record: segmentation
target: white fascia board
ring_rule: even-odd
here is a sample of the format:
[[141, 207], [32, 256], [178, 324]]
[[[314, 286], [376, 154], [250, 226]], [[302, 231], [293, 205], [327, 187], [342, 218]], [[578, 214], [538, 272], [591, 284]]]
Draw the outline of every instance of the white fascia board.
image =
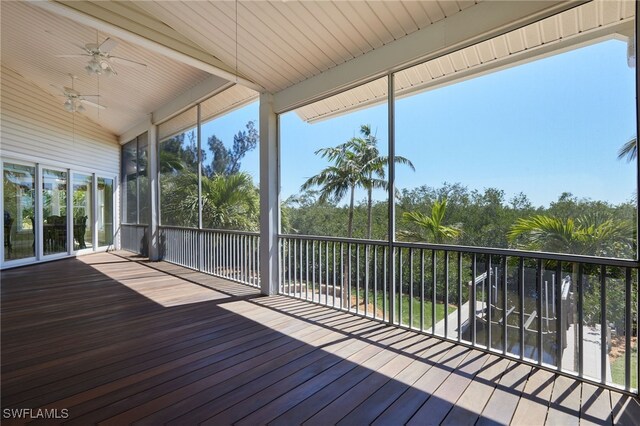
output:
[[390, 73], [443, 55], [477, 43], [585, 3], [585, 0], [545, 1], [528, 1], [524, 0], [494, 1], [488, 0], [482, 2], [406, 36], [274, 94], [274, 109], [278, 114], [329, 96]]
[[[236, 75], [232, 69], [217, 58], [203, 51], [157, 31], [152, 30], [131, 20], [101, 9], [87, 1], [67, 2], [62, 2], [51, 0], [27, 0], [32, 4], [41, 8], [79, 23], [107, 33], [121, 39], [195, 68], [258, 91], [263, 91], [264, 88], [242, 76]], [[110, 14], [108, 22], [106, 16], [100, 16], [101, 12]], [[165, 24], [158, 22], [158, 26]]]

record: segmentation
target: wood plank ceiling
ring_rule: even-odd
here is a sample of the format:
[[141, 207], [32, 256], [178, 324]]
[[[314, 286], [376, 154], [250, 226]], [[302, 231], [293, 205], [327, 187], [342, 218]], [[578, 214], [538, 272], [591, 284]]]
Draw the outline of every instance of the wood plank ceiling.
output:
[[53, 85], [60, 87], [71, 86], [70, 73], [78, 75], [74, 88], [84, 94], [100, 94], [100, 103], [108, 107], [104, 111], [88, 106], [83, 114], [117, 136], [144, 119], [151, 112], [174, 99], [181, 93], [209, 77], [207, 73], [121, 40], [112, 52], [118, 56], [129, 58], [148, 64], [146, 71], [118, 64], [116, 76], [104, 77], [88, 76], [84, 70], [87, 58], [57, 58], [56, 55], [81, 53], [81, 45], [105, 39], [109, 35], [46, 11], [27, 2], [2, 1], [0, 5], [2, 34], [1, 47], [2, 65], [14, 70], [49, 94], [60, 100], [60, 108], [63, 108], [64, 97]]
[[382, 46], [475, 5], [477, 1], [311, 1], [240, 1], [155, 1], [137, 2], [136, 6], [167, 25], [222, 61], [270, 92], [274, 93]]

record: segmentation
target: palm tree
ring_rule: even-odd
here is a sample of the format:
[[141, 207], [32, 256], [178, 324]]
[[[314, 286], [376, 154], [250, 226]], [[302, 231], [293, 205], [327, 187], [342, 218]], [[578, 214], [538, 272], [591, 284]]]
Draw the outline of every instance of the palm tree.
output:
[[[442, 201], [435, 201], [430, 215], [426, 215], [420, 212], [404, 212], [403, 219], [408, 223], [419, 226], [420, 231], [416, 232], [406, 231], [401, 231], [400, 234], [406, 239], [416, 241], [431, 241], [438, 244], [457, 239], [461, 234], [460, 225], [446, 225], [443, 223], [447, 204], [447, 199], [443, 197]], [[426, 235], [422, 232], [426, 230]]]
[[[364, 136], [361, 138], [354, 138], [350, 141], [352, 144], [351, 148], [357, 153], [360, 159], [365, 177], [363, 181], [363, 185], [367, 190], [367, 218], [368, 222], [367, 233], [367, 239], [371, 239], [372, 235], [372, 209], [373, 205], [372, 194], [373, 189], [380, 188], [388, 190], [388, 185], [385, 179], [385, 168], [389, 160], [388, 156], [384, 156], [380, 155], [377, 145], [378, 141], [377, 136], [371, 132], [371, 125], [361, 125], [360, 133]], [[415, 168], [411, 161], [402, 156], [395, 156], [393, 161], [397, 164], [403, 164], [408, 166], [415, 172]]]
[[621, 147], [618, 153], [618, 159], [622, 159], [626, 157], [628, 163], [632, 161], [637, 157], [637, 138], [632, 138]]
[[576, 219], [572, 218], [562, 219], [552, 216], [538, 215], [518, 219], [509, 232], [508, 237], [511, 242], [519, 242], [522, 247], [533, 250], [584, 255], [613, 257], [617, 254], [612, 252], [621, 245], [633, 245], [633, 227], [626, 221], [616, 221], [611, 217], [595, 214], [581, 216]]
[[[374, 189], [381, 189], [388, 190], [388, 184], [385, 179], [386, 175], [385, 168], [389, 160], [388, 156], [381, 155], [377, 146], [378, 140], [376, 136], [372, 134], [370, 125], [362, 125], [360, 131], [363, 137], [353, 137], [344, 143], [332, 148], [324, 148], [315, 152], [335, 164], [326, 168], [317, 175], [309, 179], [302, 185], [301, 190], [307, 190], [315, 186], [321, 187], [320, 194], [320, 201], [331, 200], [338, 203], [350, 191], [350, 199], [348, 236], [352, 237], [353, 225], [353, 216], [356, 186], [367, 189], [367, 215], [368, 219], [367, 234], [367, 239], [371, 239], [372, 233], [372, 212], [373, 202], [372, 193]], [[415, 172], [415, 167], [406, 157], [396, 156], [394, 160], [396, 164], [408, 165]]]
[[[258, 193], [253, 184], [251, 176], [245, 173], [237, 173], [228, 176], [222, 175], [215, 175], [211, 177], [202, 176], [202, 216], [203, 226], [207, 228], [247, 230], [256, 230], [258, 222]], [[162, 202], [162, 214], [167, 223], [184, 226], [196, 226], [198, 222], [198, 176], [194, 173], [182, 173], [173, 177], [163, 183]]]
[[248, 173], [241, 172], [228, 175], [216, 175], [210, 178], [202, 176], [202, 214], [204, 227], [241, 230], [256, 230], [258, 223], [259, 199], [258, 192], [253, 183], [252, 178]]
[[301, 187], [301, 191], [306, 191], [314, 187], [320, 187], [319, 195], [319, 201], [324, 202], [329, 200], [336, 203], [343, 199], [346, 194], [350, 192], [350, 198], [348, 220], [348, 237], [351, 238], [353, 233], [353, 217], [355, 198], [355, 189], [359, 186], [364, 186], [364, 181], [365, 177], [362, 171], [358, 156], [352, 151], [348, 149], [348, 142], [333, 148], [323, 148], [314, 153], [335, 163], [322, 170], [316, 175], [308, 179]]

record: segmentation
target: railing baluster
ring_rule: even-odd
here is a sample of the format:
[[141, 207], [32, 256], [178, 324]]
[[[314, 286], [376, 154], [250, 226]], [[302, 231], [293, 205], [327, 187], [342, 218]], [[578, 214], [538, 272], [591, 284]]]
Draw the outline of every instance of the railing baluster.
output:
[[432, 293], [431, 326], [432, 334], [435, 335], [436, 333], [435, 329], [436, 325], [436, 307], [437, 285], [437, 251], [432, 249], [432, 263], [431, 267], [432, 271]]
[[462, 281], [463, 281], [462, 270], [463, 263], [462, 252], [458, 252], [458, 291], [457, 316], [458, 338], [458, 342], [462, 342], [462, 294], [463, 290]]
[[580, 262], [578, 269], [578, 282], [576, 289], [578, 292], [578, 321], [576, 325], [578, 329], [578, 369], [579, 377], [584, 377], [584, 342], [583, 329], [584, 317], [583, 313], [584, 299], [583, 282], [584, 264]]
[[520, 360], [524, 359], [525, 338], [524, 321], [524, 311], [525, 307], [524, 298], [525, 293], [524, 276], [524, 258], [520, 256], [519, 261], [518, 271], [519, 297], [519, 307], [520, 311], [519, 320], [519, 330], [520, 334], [519, 338], [520, 350]]
[[601, 379], [601, 383], [605, 384], [607, 379], [606, 376], [606, 369], [608, 356], [607, 355], [607, 320], [606, 297], [606, 266], [601, 265], [600, 270], [600, 294], [601, 316], [601, 349], [600, 358], [601, 373], [600, 371]]
[[562, 356], [564, 348], [564, 336], [565, 331], [563, 328], [563, 323], [562, 319], [565, 317], [566, 313], [563, 312], [562, 295], [562, 262], [558, 261], [556, 265], [556, 269], [554, 287], [555, 292], [554, 296], [555, 300], [555, 309], [556, 313], [555, 317], [556, 335], [556, 349], [557, 367], [560, 372], [562, 369]]
[[543, 353], [542, 314], [543, 314], [542, 307], [542, 291], [543, 271], [543, 267], [542, 260], [538, 259], [537, 263], [536, 280], [536, 296], [537, 294], [536, 302], [537, 318], [536, 316], [537, 328], [537, 340], [538, 360], [538, 364], [541, 365], [543, 360]]
[[[314, 239], [312, 242], [312, 302], [315, 302], [316, 296], [316, 271], [315, 267], [316, 251], [316, 242]], [[318, 300], [319, 302], [319, 297]]]
[[[336, 244], [335, 241], [332, 245], [332, 260], [333, 270], [332, 277], [333, 275], [332, 286], [332, 290], [333, 294], [332, 301], [332, 305], [335, 309], [336, 303], [336, 296], [337, 280], [340, 275], [337, 270], [336, 253]], [[340, 243], [341, 251], [342, 249], [342, 243]], [[342, 307], [342, 302], [340, 302], [340, 307]], [[341, 292], [341, 300], [342, 298], [342, 290]]]
[[388, 246], [384, 246], [383, 249], [383, 308], [383, 321], [389, 321], [387, 297], [388, 298], [387, 286], [388, 278], [387, 270], [388, 260], [387, 262], [388, 256]]
[[476, 343], [476, 313], [477, 309], [476, 296], [477, 298], [476, 291], [475, 279], [477, 275], [477, 257], [475, 252], [472, 257], [472, 275], [471, 282], [469, 310], [471, 318], [471, 327], [470, 332], [471, 336], [471, 342], [475, 347]]
[[403, 305], [402, 301], [403, 295], [403, 265], [402, 258], [403, 250], [399, 248], [398, 253], [398, 259], [399, 281], [399, 296], [398, 317], [398, 324], [402, 325], [403, 313]]
[[486, 276], [485, 281], [487, 290], [486, 295], [486, 299], [484, 308], [485, 310], [485, 317], [487, 330], [486, 335], [486, 347], [490, 350], [492, 346], [492, 304], [493, 300], [492, 298], [493, 294], [492, 289], [493, 284], [491, 279], [492, 271], [492, 260], [491, 255], [487, 255], [486, 260]]
[[[631, 391], [631, 345], [632, 323], [631, 307], [632, 297], [632, 277], [630, 268], [625, 268], [625, 379], [624, 386], [627, 391]], [[640, 380], [640, 375], [638, 375], [638, 379]]]
[[449, 252], [445, 250], [444, 255], [444, 268], [445, 290], [445, 296], [443, 305], [444, 311], [444, 336], [448, 338], [448, 313], [449, 291]]
[[409, 248], [409, 327], [413, 328], [414, 324], [414, 315], [413, 304], [414, 296], [413, 292], [414, 274], [414, 250]]
[[420, 251], [420, 330], [424, 332], [425, 326], [424, 328], [425, 322], [425, 266], [424, 249], [421, 248]]
[[502, 339], [503, 355], [506, 355], [507, 351], [508, 339], [508, 326], [507, 328], [508, 316], [507, 314], [508, 310], [508, 264], [507, 257], [503, 255], [503, 273], [502, 277], [503, 287], [503, 328]]
[[355, 257], [356, 255], [356, 293], [355, 297], [356, 301], [356, 314], [359, 313], [359, 305], [360, 299], [359, 295], [360, 289], [360, 244], [356, 244], [355, 246], [356, 250]]
[[368, 317], [369, 289], [369, 271], [370, 265], [369, 267], [370, 248], [367, 242], [365, 245], [365, 273], [364, 288], [364, 315]]
[[377, 264], [378, 266], [377, 258], [378, 246], [374, 244], [373, 263], [373, 302], [373, 318], [375, 319], [377, 318], [378, 296], [378, 283]]
[[347, 272], [348, 270], [347, 277], [347, 310], [351, 311], [351, 287], [352, 265], [352, 245], [350, 242], [348, 245], [348, 267]]
[[309, 300], [308, 294], [309, 274], [309, 242], [307, 239], [305, 242], [305, 300]]

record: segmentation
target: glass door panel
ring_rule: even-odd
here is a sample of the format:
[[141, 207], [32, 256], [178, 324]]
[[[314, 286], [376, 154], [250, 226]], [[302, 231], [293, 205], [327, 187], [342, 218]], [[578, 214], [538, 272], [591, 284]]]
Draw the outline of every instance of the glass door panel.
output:
[[113, 179], [103, 178], [97, 177], [97, 197], [98, 201], [97, 220], [98, 246], [107, 246], [113, 244]]
[[35, 179], [36, 167], [5, 163], [3, 169], [4, 240], [4, 261], [35, 257]]
[[93, 183], [93, 178], [91, 175], [73, 174], [73, 235], [74, 239], [73, 250], [79, 250], [93, 247], [92, 231], [93, 225], [92, 201]]
[[43, 251], [44, 255], [48, 255], [67, 252], [67, 237], [68, 233], [67, 218], [67, 172], [47, 169], [42, 169], [43, 233], [42, 231], [43, 245]]

